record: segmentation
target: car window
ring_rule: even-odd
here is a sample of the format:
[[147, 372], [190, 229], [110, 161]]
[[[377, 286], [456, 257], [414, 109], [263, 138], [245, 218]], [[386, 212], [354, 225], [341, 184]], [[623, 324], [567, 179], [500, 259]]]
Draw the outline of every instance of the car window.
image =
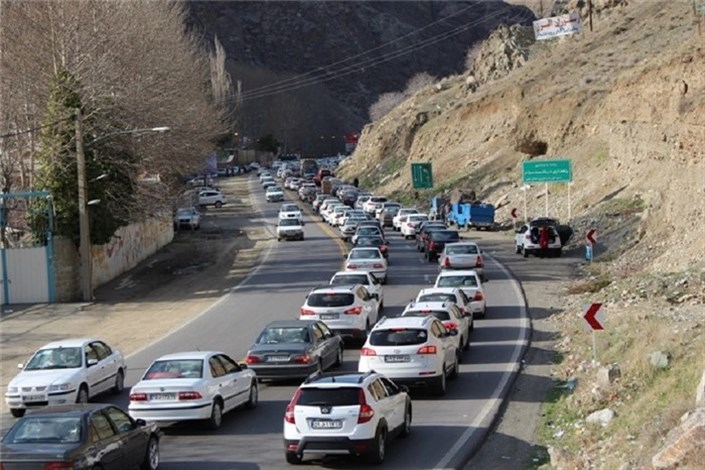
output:
[[316, 324], [316, 325], [321, 331], [324, 335], [325, 336], [329, 336], [327, 337], [333, 336], [333, 332], [329, 329], [325, 323], [321, 322], [317, 323]]
[[314, 324], [312, 329], [313, 331], [314, 342], [319, 342], [324, 340], [324, 333], [318, 327], [318, 325]]
[[306, 343], [310, 342], [309, 333], [307, 328], [303, 326], [299, 326], [295, 327], [269, 327], [265, 328], [256, 341], [257, 344], [268, 344], [291, 343]]
[[220, 377], [226, 374], [225, 369], [221, 362], [214, 357], [209, 358], [209, 364], [211, 372], [212, 377], [215, 378]]
[[362, 287], [359, 287], [357, 291], [357, 294], [360, 298], [364, 300], [368, 300], [370, 299], [370, 295], [366, 288]]
[[479, 252], [477, 245], [447, 245], [446, 248], [446, 253], [449, 254], [461, 255], [464, 254], [478, 254]]
[[450, 306], [450, 310], [456, 319], [462, 319], [463, 317], [462, 313], [458, 307], [454, 304]]
[[96, 413], [91, 416], [90, 421], [94, 434], [97, 440], [101, 440], [109, 438], [117, 434], [111, 425], [107, 417], [101, 413]]
[[98, 341], [91, 343], [91, 345], [97, 353], [99, 359], [102, 360], [110, 356], [112, 352], [109, 347], [102, 342]]
[[38, 350], [23, 369], [28, 371], [33, 370], [58, 369], [78, 368], [82, 366], [81, 355], [81, 348], [77, 347], [73, 348], [58, 348]]
[[391, 396], [395, 395], [399, 393], [399, 387], [390, 380], [386, 378], [381, 378], [379, 379], [383, 385], [386, 389], [388, 395]]
[[43, 444], [76, 443], [81, 441], [82, 425], [81, 418], [72, 416], [68, 417], [53, 416], [45, 417], [27, 417], [15, 424], [1, 441], [6, 444], [26, 444], [30, 443], [34, 445]]
[[425, 329], [407, 328], [393, 328], [391, 329], [383, 329], [373, 330], [370, 335], [369, 340], [371, 345], [376, 346], [414, 345], [425, 343], [428, 338], [428, 334]]
[[342, 274], [338, 275], [335, 275], [331, 282], [332, 285], [338, 285], [357, 284], [366, 285], [369, 283], [366, 275], [362, 274]]
[[428, 294], [424, 294], [419, 296], [416, 303], [429, 302], [444, 302], [449, 300], [455, 302], [456, 299], [454, 294], [450, 293], [432, 293]]
[[110, 407], [105, 410], [104, 411], [112, 422], [119, 433], [123, 433], [128, 432], [134, 429], [134, 425], [132, 420], [126, 413], [119, 409], [114, 407]]
[[403, 316], [408, 317], [423, 317], [431, 315], [443, 321], [450, 320], [450, 315], [447, 311], [443, 310], [412, 310], [403, 314]]
[[94, 360], [98, 361], [99, 359], [98, 353], [96, 351], [91, 345], [86, 345], [84, 348], [84, 352], [86, 360], [86, 362], [89, 360]]
[[452, 241], [456, 241], [460, 239], [458, 232], [452, 231], [439, 230], [435, 231], [430, 231], [429, 234], [430, 239], [436, 241], [446, 241], [444, 242]]
[[471, 275], [449, 275], [447, 276], [441, 276], [438, 280], [437, 287], [478, 287], [477, 281], [475, 276]]
[[203, 378], [203, 360], [197, 359], [172, 359], [170, 360], [159, 360], [154, 362], [144, 376], [143, 379], [144, 380], [191, 378]]
[[330, 292], [326, 293], [313, 293], [308, 296], [307, 302], [308, 306], [315, 307], [340, 307], [350, 305], [354, 302], [354, 296], [352, 293], [338, 292]]
[[221, 354], [216, 357], [222, 364], [225, 370], [225, 373], [228, 374], [241, 371], [241, 369], [239, 365], [229, 357]]
[[387, 390], [378, 379], [372, 382], [368, 387], [368, 389], [372, 395], [378, 401], [387, 398]]
[[445, 332], [445, 328], [438, 322], [434, 321], [431, 326], [431, 333], [437, 338], [442, 336]]
[[305, 406], [318, 406], [322, 405], [337, 406], [345, 406], [360, 405], [359, 393], [360, 389], [356, 387], [326, 388], [306, 387], [300, 389], [301, 393], [296, 405]]

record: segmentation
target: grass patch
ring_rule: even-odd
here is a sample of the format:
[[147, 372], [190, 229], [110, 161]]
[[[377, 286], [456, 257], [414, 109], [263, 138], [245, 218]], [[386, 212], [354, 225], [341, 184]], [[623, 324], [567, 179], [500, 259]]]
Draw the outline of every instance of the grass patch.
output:
[[598, 210], [598, 213], [602, 215], [628, 215], [642, 212], [644, 209], [644, 201], [640, 198], [614, 198], [604, 203]]
[[596, 275], [584, 280], [577, 281], [567, 288], [567, 293], [573, 295], [591, 293], [597, 293], [612, 283], [610, 276], [605, 272]]
[[530, 455], [527, 470], [541, 470], [551, 467], [546, 467], [546, 465], [550, 464], [550, 456], [548, 452], [548, 448], [544, 446], [538, 445], [534, 446]]

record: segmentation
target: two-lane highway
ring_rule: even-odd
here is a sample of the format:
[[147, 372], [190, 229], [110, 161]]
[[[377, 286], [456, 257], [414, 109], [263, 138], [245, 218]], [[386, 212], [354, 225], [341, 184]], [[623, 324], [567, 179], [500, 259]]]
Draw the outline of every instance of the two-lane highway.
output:
[[[486, 320], [476, 320], [470, 351], [465, 353], [458, 380], [449, 383], [449, 392], [443, 399], [412, 392], [414, 411], [412, 434], [408, 439], [393, 441], [389, 446], [384, 468], [413, 469], [458, 468], [469, 458], [470, 452], [480, 444], [518, 367], [520, 357], [528, 339], [529, 325], [521, 289], [505, 270], [488, 256], [486, 269], [489, 280], [485, 285], [488, 307]], [[129, 357], [128, 387], [135, 383], [153, 359], [168, 353], [191, 350], [221, 350], [235, 358], [243, 358], [248, 348], [263, 326], [273, 320], [297, 317], [305, 296], [312, 287], [327, 283], [332, 274], [342, 266], [341, 248], [319, 224], [318, 218], [308, 218], [305, 228], [305, 241], [272, 242], [260, 263], [247, 278], [208, 310], [178, 330]], [[162, 443], [162, 469], [268, 469], [287, 468], [282, 441], [282, 423], [284, 411], [298, 384], [292, 382], [281, 384], [260, 384], [260, 406], [254, 410], [237, 410], [226, 415], [221, 430], [208, 431], [194, 423], [185, 423], [168, 429]], [[437, 264], [425, 262], [416, 250], [412, 241], [406, 241], [389, 230], [390, 246], [389, 284], [385, 288], [385, 315], [398, 315], [419, 290], [432, 284], [438, 271]], [[256, 179], [250, 179], [253, 204], [262, 222], [274, 230], [279, 204], [267, 204]], [[325, 466], [365, 468], [367, 464], [362, 460], [336, 457], [326, 459]], [[359, 344], [345, 351], [344, 370], [356, 370]], [[124, 407], [128, 405], [126, 393], [113, 401]], [[322, 462], [306, 460], [303, 466]]]

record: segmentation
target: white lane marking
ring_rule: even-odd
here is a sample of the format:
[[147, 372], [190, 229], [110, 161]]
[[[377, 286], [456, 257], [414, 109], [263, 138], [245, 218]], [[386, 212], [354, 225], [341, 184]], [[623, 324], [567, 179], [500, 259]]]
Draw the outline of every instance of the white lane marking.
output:
[[[225, 301], [226, 298], [241, 288], [254, 276], [255, 276], [266, 263], [276, 245], [270, 239], [268, 243], [268, 247], [259, 263], [247, 274], [243, 280], [224, 294], [208, 307], [181, 325], [176, 327], [160, 337], [145, 345], [128, 355], [126, 360], [137, 355], [186, 327], [212, 310]], [[248, 183], [249, 196], [251, 207], [261, 213], [261, 209], [255, 209], [256, 205], [252, 199], [253, 192], [251, 187], [254, 180], [252, 178]]]
[[[527, 345], [530, 328], [528, 310], [522, 290], [520, 288], [520, 282], [513, 277], [505, 267], [492, 257], [492, 261], [496, 264], [512, 283], [512, 286], [518, 298], [524, 301], [524, 306], [520, 309], [523, 313], [520, 323], [520, 333], [515, 341], [515, 345], [510, 362], [511, 367], [503, 373], [502, 378], [500, 382], [477, 416], [468, 426], [466, 430], [441, 460], [434, 466], [434, 470], [444, 470], [449, 469], [448, 465], [476, 432], [480, 431], [480, 427], [487, 419], [491, 412], [495, 412], [501, 404], [500, 393], [505, 387], [513, 373], [517, 372], [521, 365], [519, 360], [523, 347]], [[485, 424], [489, 427], [491, 422]]]

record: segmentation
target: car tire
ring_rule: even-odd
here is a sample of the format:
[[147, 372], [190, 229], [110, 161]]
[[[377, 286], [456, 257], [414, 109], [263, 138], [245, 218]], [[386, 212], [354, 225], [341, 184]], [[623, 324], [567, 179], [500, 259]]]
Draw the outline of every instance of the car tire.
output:
[[111, 391], [114, 395], [118, 395], [122, 393], [124, 389], [124, 372], [120, 369], [119, 369], [116, 375], [115, 384], [111, 390]]
[[207, 420], [207, 427], [212, 430], [216, 430], [219, 429], [222, 423], [223, 411], [223, 407], [220, 401], [214, 400], [212, 407], [211, 416]]
[[515, 245], [515, 253], [517, 254], [521, 254], [522, 250], [521, 251], [521, 246], [519, 245]]
[[302, 463], [303, 456], [302, 455], [295, 452], [286, 451], [285, 456], [287, 463], [294, 465], [298, 465]]
[[244, 407], [251, 410], [256, 408], [258, 404], [258, 391], [257, 380], [253, 379], [250, 386], [249, 397], [248, 401], [246, 403]]
[[405, 416], [400, 433], [400, 437], [404, 438], [408, 437], [411, 433], [412, 412], [411, 403], [407, 403], [405, 411]]
[[368, 461], [373, 464], [378, 465], [383, 463], [386, 455], [386, 443], [387, 433], [385, 427], [379, 427], [374, 439], [375, 441], [373, 448], [368, 455]]
[[26, 412], [26, 409], [20, 409], [22, 408], [18, 409], [10, 409], [11, 415], [16, 418], [20, 418], [24, 416]]
[[458, 363], [462, 363], [463, 359], [462, 350], [465, 350], [467, 342], [465, 338], [461, 336], [460, 341], [460, 348], [462, 348], [458, 350]]
[[217, 208], [221, 208], [223, 204], [222, 203], [221, 201], [216, 201], [215, 203], [215, 207]]
[[433, 391], [434, 395], [439, 396], [445, 396], [447, 388], [445, 368], [445, 363], [442, 369], [442, 373], [439, 377], [435, 379], [433, 386]]
[[343, 362], [343, 354], [344, 354], [343, 350], [343, 346], [341, 345], [338, 349], [337, 353], [336, 354], [336, 360], [334, 364], [335, 367], [338, 367], [342, 366]]
[[281, 242], [281, 238], [278, 237], [277, 240], [279, 242]]
[[147, 446], [144, 459], [140, 466], [141, 470], [156, 470], [158, 467], [160, 462], [159, 443], [158, 439], [152, 435], [149, 440]]
[[524, 249], [523, 247], [522, 252], [524, 258], [528, 258], [529, 254], [529, 252], [525, 247]]
[[85, 384], [81, 384], [77, 393], [76, 399], [76, 403], [88, 403], [89, 397], [88, 389], [86, 385]]
[[454, 380], [458, 378], [459, 372], [459, 364], [461, 355], [461, 351], [456, 351], [456, 359], [452, 370], [448, 376], [449, 381], [450, 380]]

